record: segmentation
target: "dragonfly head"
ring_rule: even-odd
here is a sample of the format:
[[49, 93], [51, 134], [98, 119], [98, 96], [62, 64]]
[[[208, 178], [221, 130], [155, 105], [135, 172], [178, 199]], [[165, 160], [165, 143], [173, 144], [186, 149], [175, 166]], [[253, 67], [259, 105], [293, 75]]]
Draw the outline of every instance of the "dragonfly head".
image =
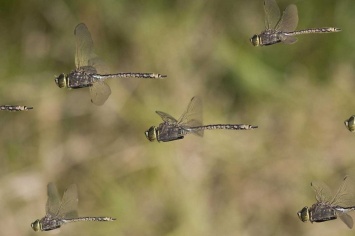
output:
[[349, 131], [354, 132], [355, 130], [355, 116], [351, 116], [349, 119], [344, 121], [345, 126], [346, 126]]
[[303, 209], [298, 212], [297, 213], [298, 216], [301, 221], [305, 222], [309, 220], [309, 211], [308, 207], [304, 207]]
[[258, 35], [254, 35], [251, 39], [250, 37], [250, 41], [253, 45], [254, 46], [260, 46], [260, 37]]
[[156, 128], [157, 127], [154, 126], [150, 127], [146, 132], [145, 130], [145, 135], [149, 141], [153, 142], [154, 141], [155, 141], [157, 137], [156, 133], [157, 131], [156, 132]]
[[41, 229], [41, 224], [39, 219], [35, 221], [36, 222], [31, 223], [31, 228], [35, 231], [37, 232], [38, 231]]
[[62, 73], [63, 74], [60, 74], [56, 79], [55, 77], [55, 82], [59, 88], [61, 88], [66, 87], [67, 81], [67, 77], [66, 75]]

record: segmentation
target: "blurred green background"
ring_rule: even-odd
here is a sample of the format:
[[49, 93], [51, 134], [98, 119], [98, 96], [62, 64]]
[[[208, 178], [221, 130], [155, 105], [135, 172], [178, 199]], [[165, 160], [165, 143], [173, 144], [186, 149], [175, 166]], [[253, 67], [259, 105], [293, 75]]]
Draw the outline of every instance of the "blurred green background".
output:
[[[263, 0], [186, 1], [176, 0], [88, 0], [70, 1], [48, 0], [9, 1], [1, 0], [0, 5], [0, 103], [33, 106], [35, 110], [15, 113], [1, 112], [0, 161], [0, 235], [35, 235], [29, 224], [45, 215], [46, 186], [49, 181], [55, 182], [61, 195], [71, 183], [77, 183], [79, 192], [79, 216], [110, 216], [119, 219], [113, 223], [77, 223], [64, 226], [61, 230], [62, 235], [107, 235], [148, 236], [167, 235], [171, 236], [194, 235], [353, 235], [355, 230], [350, 230], [339, 220], [317, 224], [303, 223], [297, 218], [296, 211], [315, 202], [314, 193], [310, 186], [312, 180], [321, 180], [335, 190], [346, 174], [355, 176], [354, 148], [355, 136], [345, 128], [343, 121], [355, 113], [355, 43], [355, 0], [278, 1], [281, 9], [292, 3], [297, 5], [299, 13], [299, 29], [330, 26], [343, 28], [341, 33], [299, 36], [296, 44], [254, 48], [249, 41], [251, 35], [262, 32], [264, 25]], [[72, 91], [58, 88], [54, 82], [55, 75], [70, 72], [74, 67], [75, 39], [73, 33], [75, 26], [81, 22], [86, 23], [93, 37], [97, 54], [107, 62], [113, 72], [153, 72], [169, 75], [167, 80], [114, 79], [109, 81], [113, 93], [106, 103], [99, 107], [91, 104], [88, 89]], [[250, 131], [206, 131], [203, 139], [192, 135], [182, 140], [168, 143], [150, 143], [143, 134], [146, 129], [161, 122], [156, 110], [164, 111], [178, 118], [194, 95], [200, 96], [204, 103], [204, 123], [242, 123], [259, 125], [259, 129]]]

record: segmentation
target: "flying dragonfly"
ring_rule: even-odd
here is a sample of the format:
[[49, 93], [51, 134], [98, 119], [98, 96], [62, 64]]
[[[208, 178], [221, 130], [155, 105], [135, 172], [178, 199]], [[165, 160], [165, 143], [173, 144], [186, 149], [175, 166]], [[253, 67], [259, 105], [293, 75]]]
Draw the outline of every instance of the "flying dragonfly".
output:
[[91, 101], [96, 105], [103, 105], [112, 92], [105, 80], [111, 78], [125, 78], [129, 77], [133, 78], [156, 79], [162, 79], [168, 76], [154, 73], [139, 73], [129, 72], [125, 73], [105, 74], [105, 66], [103, 63], [94, 52], [93, 40], [87, 27], [84, 23], [80, 23], [75, 27], [74, 34], [76, 38], [76, 50], [75, 59], [76, 69], [67, 74], [61, 74], [55, 79], [55, 83], [61, 88], [66, 87], [66, 88], [75, 89], [89, 87], [90, 91]]
[[255, 129], [259, 127], [246, 124], [219, 124], [203, 125], [202, 118], [202, 103], [200, 99], [196, 97], [193, 97], [190, 102], [188, 106], [186, 111], [182, 114], [179, 120], [177, 120], [173, 117], [165, 112], [157, 111], [156, 112], [162, 119], [164, 122], [157, 127], [153, 126], [148, 129], [145, 133], [145, 135], [150, 142], [155, 140], [159, 141], [166, 142], [183, 139], [185, 135], [190, 134], [194, 134], [202, 137], [204, 133], [204, 130], [225, 129], [234, 130], [246, 130]]
[[78, 199], [77, 186], [74, 184], [70, 185], [68, 189], [65, 192], [61, 202], [56, 186], [52, 183], [47, 184], [47, 190], [48, 198], [46, 206], [46, 215], [41, 219], [39, 219], [32, 223], [31, 226], [34, 231], [48, 231], [60, 228], [64, 224], [73, 222], [86, 221], [101, 221], [99, 222], [108, 221], [113, 221], [117, 219], [109, 217], [78, 217], [77, 208], [78, 203]]
[[298, 13], [296, 5], [292, 4], [287, 7], [283, 13], [281, 18], [280, 10], [275, 0], [264, 0], [265, 21], [265, 25], [266, 29], [262, 32], [253, 36], [249, 41], [255, 46], [266, 46], [275, 44], [281, 42], [285, 44], [294, 44], [297, 40], [296, 35], [304, 34], [321, 33], [328, 33], [339, 32], [342, 30], [340, 28], [330, 27], [317, 28], [313, 28], [302, 30], [295, 30], [298, 24]]
[[15, 105], [0, 105], [0, 110], [9, 111], [26, 111], [31, 110], [34, 108], [32, 107], [25, 106]]
[[297, 213], [300, 220], [304, 222], [309, 221], [312, 223], [315, 222], [322, 222], [336, 219], [339, 217], [349, 228], [353, 228], [353, 219], [348, 213], [355, 210], [355, 184], [353, 180], [347, 176], [343, 180], [343, 181], [334, 196], [328, 186], [321, 182], [312, 182], [311, 185], [316, 194], [316, 200], [318, 201], [309, 208], [305, 207]]

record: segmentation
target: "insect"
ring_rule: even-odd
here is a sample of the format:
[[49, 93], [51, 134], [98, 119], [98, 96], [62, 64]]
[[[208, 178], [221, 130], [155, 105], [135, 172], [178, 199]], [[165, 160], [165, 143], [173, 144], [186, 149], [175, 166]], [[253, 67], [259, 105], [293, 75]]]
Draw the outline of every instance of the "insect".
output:
[[161, 79], [167, 77], [166, 75], [151, 73], [135, 73], [131, 72], [111, 74], [106, 74], [102, 71], [104, 67], [102, 62], [94, 52], [93, 39], [92, 41], [91, 35], [87, 27], [84, 23], [81, 23], [76, 26], [74, 33], [76, 37], [76, 50], [75, 59], [76, 69], [68, 74], [61, 74], [55, 79], [55, 83], [61, 88], [65, 87], [68, 88], [75, 89], [89, 87], [90, 90], [91, 100], [95, 105], [103, 105], [112, 92], [105, 80], [111, 78], [125, 78], [129, 77], [149, 79]]
[[318, 201], [309, 208], [305, 207], [297, 213], [300, 220], [304, 222], [309, 221], [312, 223], [315, 222], [322, 222], [336, 219], [339, 217], [349, 228], [353, 228], [353, 220], [351, 216], [347, 214], [351, 211], [355, 210], [355, 193], [354, 188], [355, 186], [353, 180], [346, 176], [334, 196], [328, 186], [321, 182], [312, 182], [311, 185], [316, 194], [316, 200]]
[[259, 127], [245, 124], [219, 124], [203, 125], [202, 120], [202, 103], [200, 99], [196, 97], [193, 97], [190, 102], [188, 106], [186, 111], [182, 114], [179, 120], [177, 120], [173, 117], [165, 112], [157, 111], [156, 112], [162, 119], [164, 122], [157, 127], [153, 126], [148, 129], [145, 133], [146, 136], [149, 141], [153, 141], [155, 140], [165, 142], [181, 139], [183, 139], [185, 135], [192, 133], [202, 137], [204, 133], [204, 130], [222, 129], [237, 130], [244, 130], [255, 129]]
[[295, 31], [298, 24], [298, 14], [296, 5], [292, 4], [288, 6], [280, 18], [280, 10], [275, 0], [264, 0], [265, 21], [265, 25], [266, 29], [262, 32], [253, 36], [249, 41], [255, 46], [266, 46], [271, 45], [282, 42], [282, 43], [289, 44], [295, 43], [297, 40], [296, 35], [304, 34], [321, 33], [327, 33], [338, 32], [342, 29], [333, 27], [313, 28], [302, 30]]
[[78, 203], [78, 199], [77, 186], [74, 184], [70, 185], [68, 189], [65, 192], [61, 201], [56, 187], [52, 182], [47, 185], [47, 190], [48, 198], [46, 206], [46, 215], [41, 219], [39, 219], [32, 223], [31, 226], [34, 231], [48, 231], [56, 229], [67, 223], [83, 221], [113, 221], [117, 219], [108, 217], [78, 217], [77, 208]]

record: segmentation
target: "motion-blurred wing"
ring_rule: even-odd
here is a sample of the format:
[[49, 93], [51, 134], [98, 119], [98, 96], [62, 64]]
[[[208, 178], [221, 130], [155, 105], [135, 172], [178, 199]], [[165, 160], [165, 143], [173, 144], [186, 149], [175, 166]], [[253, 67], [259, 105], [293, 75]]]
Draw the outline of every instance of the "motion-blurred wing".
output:
[[338, 213], [339, 218], [351, 229], [353, 228], [353, 220], [351, 216], [345, 213]]
[[203, 118], [202, 101], [197, 97], [193, 97], [190, 102], [186, 110], [179, 119], [178, 122], [180, 125], [185, 126], [193, 127], [196, 126], [202, 126], [203, 122]]
[[99, 106], [104, 104], [105, 102], [111, 94], [111, 90], [109, 86], [106, 82], [95, 82], [90, 88], [90, 94], [92, 103]]
[[73, 218], [78, 216], [77, 212], [78, 204], [78, 197], [77, 186], [74, 184], [73, 184], [69, 186], [69, 187], [65, 192], [57, 215], [58, 215], [59, 218], [63, 218], [68, 219]]
[[60, 207], [60, 197], [58, 193], [58, 191], [56, 187], [53, 183], [49, 182], [47, 186], [47, 195], [48, 197], [46, 205], [46, 214], [53, 216], [57, 215], [58, 211]]
[[292, 44], [297, 42], [297, 38], [293, 36], [289, 36], [282, 34], [284, 35], [280, 35], [281, 41], [282, 43], [287, 44]]
[[77, 68], [83, 66], [87, 66], [93, 63], [94, 62], [89, 60], [92, 60], [97, 57], [94, 52], [94, 50], [93, 41], [90, 33], [87, 27], [84, 23], [79, 23], [76, 27], [74, 31], [74, 35], [76, 36], [76, 46], [75, 63]]
[[279, 23], [277, 24], [276, 29], [276, 30], [284, 32], [291, 32], [295, 30], [298, 24], [298, 13], [296, 5], [292, 4], [288, 6], [283, 13], [282, 17]]
[[[193, 97], [190, 102], [188, 106], [186, 111], [183, 114], [178, 121], [179, 125], [182, 127], [186, 128], [187, 130], [191, 127], [203, 126], [203, 117], [202, 100], [197, 97]], [[204, 133], [204, 130], [197, 130], [193, 132], [192, 133], [202, 137]]]
[[354, 207], [355, 205], [355, 183], [353, 179], [347, 176], [346, 176], [343, 181], [333, 198], [331, 202], [331, 203], [334, 206], [349, 207]]
[[280, 10], [275, 0], [265, 0], [264, 2], [265, 20], [265, 25], [266, 29], [274, 29], [279, 21], [280, 19]]
[[176, 124], [177, 122], [177, 120], [175, 118], [168, 114], [164, 112], [158, 111], [155, 112], [160, 116], [162, 120], [171, 124]]
[[313, 181], [311, 184], [312, 187], [316, 194], [316, 199], [318, 202], [331, 203], [332, 199], [333, 199], [331, 191], [327, 185], [322, 182], [318, 181]]

